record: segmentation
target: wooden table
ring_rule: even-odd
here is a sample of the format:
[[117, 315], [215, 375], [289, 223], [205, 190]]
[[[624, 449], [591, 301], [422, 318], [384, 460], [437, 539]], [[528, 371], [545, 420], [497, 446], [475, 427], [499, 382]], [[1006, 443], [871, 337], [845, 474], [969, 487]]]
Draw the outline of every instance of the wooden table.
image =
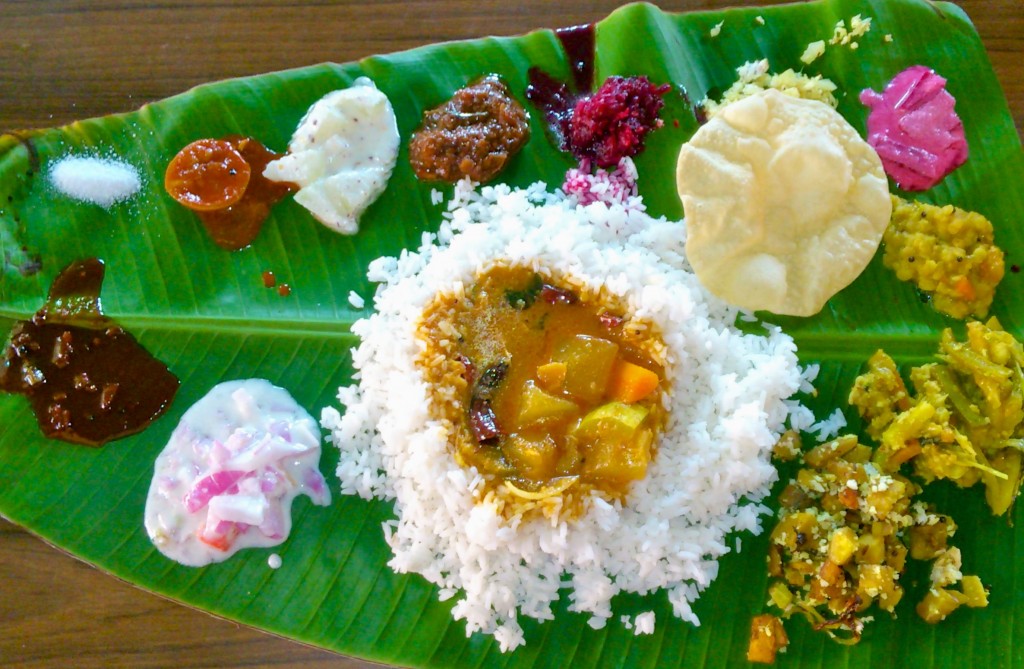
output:
[[[2, 0], [0, 4], [4, 33], [0, 48], [0, 130], [62, 124], [77, 119], [128, 110], [206, 81], [331, 61], [342, 62], [437, 41], [521, 33], [536, 28], [572, 25], [600, 19], [620, 3], [615, 0], [511, 0], [327, 1], [219, 0], [185, 3], [121, 0], [90, 2], [66, 0]], [[250, 666], [355, 668], [377, 666], [283, 640], [175, 604], [127, 585], [67, 556], [10, 523], [0, 520], [0, 667], [237, 667]], [[1008, 98], [1018, 129], [1024, 128], [1024, 7], [1019, 0], [960, 0], [980, 32]], [[756, 3], [742, 0], [668, 0], [658, 3], [666, 9], [697, 9]]]

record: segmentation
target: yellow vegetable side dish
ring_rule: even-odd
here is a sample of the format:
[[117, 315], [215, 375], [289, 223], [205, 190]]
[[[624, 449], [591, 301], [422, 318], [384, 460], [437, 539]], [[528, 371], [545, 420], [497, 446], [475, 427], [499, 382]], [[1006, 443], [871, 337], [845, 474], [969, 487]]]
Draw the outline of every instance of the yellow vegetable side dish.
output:
[[[987, 593], [977, 577], [962, 575], [960, 550], [947, 544], [957, 528], [951, 517], [937, 514], [922, 502], [914, 499], [922, 488], [897, 472], [886, 472], [873, 461], [879, 451], [859, 442], [855, 435], [844, 435], [808, 450], [803, 454], [804, 466], [780, 495], [779, 519], [770, 536], [768, 571], [772, 581], [769, 590], [770, 603], [787, 618], [796, 612], [805, 616], [816, 629], [824, 630], [844, 644], [858, 642], [872, 604], [891, 614], [905, 593], [899, 581], [905, 570], [908, 556], [920, 560], [933, 560], [932, 587], [917, 609], [927, 622], [938, 622], [961, 605], [980, 607], [987, 606]], [[752, 629], [749, 659], [769, 663], [785, 645], [785, 635]], [[761, 626], [771, 631], [774, 623], [761, 621]]]
[[980, 482], [985, 486], [986, 500], [996, 516], [1005, 514], [1019, 493], [1024, 445], [1024, 348], [1010, 333], [1003, 331], [994, 317], [986, 323], [968, 322], [966, 341], [958, 342], [948, 328], [941, 334], [938, 362], [914, 368], [909, 374], [915, 394], [893, 392], [894, 379], [900, 379], [894, 362], [880, 350], [870, 359], [868, 371], [857, 379], [849, 400], [870, 424], [869, 434], [881, 443], [873, 459], [882, 471], [894, 472], [905, 462], [912, 462], [914, 472], [925, 481], [948, 478], [964, 488]]
[[[993, 514], [1003, 515], [1012, 507], [1021, 487], [1024, 443], [1024, 347], [994, 319], [966, 323], [966, 340], [958, 342], [949, 328], [942, 333], [936, 362], [911, 368], [909, 389], [894, 360], [881, 349], [869, 358], [867, 370], [856, 379], [848, 400], [863, 418], [865, 431], [876, 446], [861, 444], [855, 435], [842, 436], [802, 452], [797, 432], [786, 432], [775, 447], [775, 457], [785, 461], [802, 453], [803, 467], [781, 493], [779, 519], [771, 535], [768, 562], [770, 603], [786, 618], [798, 612], [842, 643], [858, 642], [872, 604], [892, 614], [905, 593], [900, 583], [908, 558], [932, 562], [929, 589], [915, 610], [928, 623], [938, 623], [961, 606], [986, 607], [989, 595], [978, 576], [963, 574], [961, 551], [948, 543], [957, 528], [953, 520], [915, 499], [925, 485], [937, 479], [948, 479], [965, 488], [981, 482]], [[751, 661], [771, 663], [787, 643], [781, 620], [768, 613], [753, 619], [748, 656]]]
[[769, 614], [764, 614], [753, 617], [751, 625], [751, 634], [748, 646], [747, 657], [748, 662], [767, 663], [773, 663], [778, 652], [788, 646], [788, 639], [781, 620], [776, 616]]
[[586, 493], [596, 489], [610, 499], [625, 497], [631, 483], [644, 477], [654, 452], [656, 433], [664, 421], [662, 394], [664, 345], [645, 323], [628, 319], [620, 305], [571, 284], [571, 278], [551, 279], [524, 267], [496, 266], [482, 273], [470, 288], [437, 297], [423, 313], [418, 333], [426, 348], [419, 360], [435, 390], [435, 407], [450, 431], [455, 456], [461, 465], [474, 467], [486, 478], [485, 490], [516, 514], [535, 505], [547, 510], [577, 512]]
[[984, 216], [947, 205], [942, 207], [916, 202], [909, 202], [893, 196], [893, 211], [890, 223], [882, 238], [885, 248], [883, 263], [895, 272], [900, 280], [913, 282], [923, 292], [930, 294], [933, 307], [943, 313], [961, 319], [971, 316], [982, 318], [987, 315], [996, 287], [1005, 275], [1003, 252], [994, 245], [993, 226]]

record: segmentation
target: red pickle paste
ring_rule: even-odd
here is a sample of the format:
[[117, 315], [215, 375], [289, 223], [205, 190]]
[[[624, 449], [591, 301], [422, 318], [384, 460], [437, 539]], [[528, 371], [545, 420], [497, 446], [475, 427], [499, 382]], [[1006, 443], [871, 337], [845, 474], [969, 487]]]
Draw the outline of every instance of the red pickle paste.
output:
[[284, 155], [275, 153], [253, 138], [234, 135], [219, 139], [200, 139], [186, 146], [170, 162], [165, 173], [165, 189], [176, 201], [195, 212], [216, 244], [224, 249], [232, 251], [246, 248], [255, 240], [273, 205], [298, 187], [292, 183], [271, 181], [263, 175], [266, 165]]

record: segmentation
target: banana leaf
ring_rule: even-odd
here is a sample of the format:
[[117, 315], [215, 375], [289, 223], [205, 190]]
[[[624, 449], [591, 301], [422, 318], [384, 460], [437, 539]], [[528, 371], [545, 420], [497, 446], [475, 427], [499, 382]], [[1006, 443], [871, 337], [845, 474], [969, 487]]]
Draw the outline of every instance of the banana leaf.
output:
[[[147, 539], [141, 520], [154, 460], [185, 410], [219, 381], [262, 376], [285, 388], [316, 416], [352, 378], [350, 325], [368, 312], [349, 305], [350, 290], [370, 299], [374, 287], [364, 278], [370, 260], [412, 247], [441, 221], [429, 186], [414, 179], [404, 148], [385, 195], [364, 215], [359, 235], [344, 238], [326, 230], [290, 199], [277, 206], [254, 245], [242, 252], [226, 253], [211, 242], [195, 217], [168, 198], [162, 187], [163, 170], [176, 151], [193, 139], [245, 133], [281, 151], [307, 107], [326, 93], [368, 75], [393, 101], [403, 139], [415, 129], [423, 112], [483, 73], [498, 73], [521, 100], [531, 65], [567, 79], [570, 66], [553, 32], [541, 31], [524, 36], [444, 44], [343, 65], [331, 64], [210, 84], [130, 113], [78, 122], [63, 128], [0, 137], [0, 325], [4, 332], [39, 309], [57, 272], [74, 260], [97, 256], [106, 262], [103, 308], [181, 379], [181, 391], [166, 414], [143, 433], [96, 450], [44, 439], [23, 396], [0, 395], [0, 514], [112, 575], [200, 609], [300, 641], [381, 662], [421, 667], [722, 667], [743, 664], [751, 616], [766, 609], [765, 537], [738, 536], [737, 551], [723, 558], [718, 579], [695, 605], [701, 627], [675, 620], [664, 594], [619, 596], [609, 625], [596, 631], [561, 598], [552, 623], [524, 620], [527, 645], [507, 655], [486, 635], [469, 636], [425, 579], [392, 573], [380, 524], [393, 516], [390, 504], [339, 496], [327, 510], [297, 499], [291, 538], [275, 549], [246, 550], [224, 563], [193, 570], [164, 558]], [[648, 5], [627, 5], [597, 25], [597, 77], [639, 74], [676, 85], [661, 116], [667, 121], [637, 161], [641, 191], [652, 214], [682, 218], [673, 178], [677, 149], [698, 127], [687, 102], [722, 91], [734, 80], [737, 65], [767, 56], [776, 71], [791, 67], [831, 78], [840, 87], [840, 112], [863, 132], [866, 114], [856, 95], [865, 86], [879, 90], [895, 73], [912, 64], [927, 64], [949, 80], [972, 152], [968, 162], [920, 199], [978, 210], [994, 222], [997, 241], [1015, 263], [1024, 249], [1018, 218], [1024, 207], [1024, 161], [1017, 132], [980, 40], [964, 13], [953, 4], [910, 0], [821, 0], [813, 3], [675, 15]], [[992, 591], [989, 608], [959, 612], [938, 627], [924, 624], [911, 610], [927, 586], [927, 573], [912, 570], [903, 581], [908, 593], [896, 619], [880, 613], [857, 647], [839, 646], [798, 619], [788, 624], [792, 646], [778, 661], [779, 667], [1024, 667], [1024, 535], [1014, 529], [1024, 518], [1019, 506], [1009, 519], [991, 517], [979, 492], [936, 484], [927, 494], [940, 510], [955, 514], [967, 572], [979, 574]], [[795, 337], [802, 362], [822, 364], [813, 406], [821, 417], [840, 406], [857, 428], [844, 399], [861, 364], [880, 346], [905, 365], [930, 359], [942, 327], [961, 325], [936, 313], [875, 259], [859, 279], [810, 319], [768, 317]], [[110, 210], [69, 200], [50, 187], [44, 174], [55, 160], [67, 154], [117, 156], [139, 166], [145, 182], [139, 196]], [[541, 180], [556, 186], [571, 163], [547, 138], [540, 113], [533, 112], [532, 142], [499, 179], [519, 187]], [[874, 21], [857, 50], [836, 46], [808, 67], [798, 60], [808, 42], [831, 37], [835, 24], [859, 14]], [[992, 311], [1018, 337], [1024, 335], [1024, 296], [1017, 273], [1008, 273]], [[649, 609], [657, 614], [655, 634], [637, 637], [617, 620]], [[293, 288], [286, 298], [263, 286], [260, 274], [268, 269]], [[320, 467], [330, 480], [337, 458], [327, 448]], [[269, 553], [281, 554], [284, 568], [268, 569]]]

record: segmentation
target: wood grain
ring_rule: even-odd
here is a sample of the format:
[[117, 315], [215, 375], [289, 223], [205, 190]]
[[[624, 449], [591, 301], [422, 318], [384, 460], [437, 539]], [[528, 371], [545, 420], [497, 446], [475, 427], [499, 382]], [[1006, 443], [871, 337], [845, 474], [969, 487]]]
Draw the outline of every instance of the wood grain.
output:
[[[572, 25], [600, 19], [621, 3], [611, 0], [584, 2], [537, 0], [433, 0], [372, 2], [185, 0], [174, 2], [150, 0], [0, 0], [4, 37], [0, 42], [0, 130], [57, 125], [81, 118], [126, 111], [208, 81], [330, 61], [343, 62], [438, 41], [523, 33], [536, 28]], [[139, 590], [71, 558], [10, 523], [0, 520], [0, 666], [26, 668], [63, 667], [334, 667], [348, 669], [378, 666], [310, 648], [206, 615]], [[1020, 0], [964, 0], [960, 3], [975, 22], [1008, 98], [1018, 129], [1024, 128], [1024, 6]], [[780, 4], [730, 0], [677, 0], [658, 3], [666, 9], [702, 9], [741, 4]]]

